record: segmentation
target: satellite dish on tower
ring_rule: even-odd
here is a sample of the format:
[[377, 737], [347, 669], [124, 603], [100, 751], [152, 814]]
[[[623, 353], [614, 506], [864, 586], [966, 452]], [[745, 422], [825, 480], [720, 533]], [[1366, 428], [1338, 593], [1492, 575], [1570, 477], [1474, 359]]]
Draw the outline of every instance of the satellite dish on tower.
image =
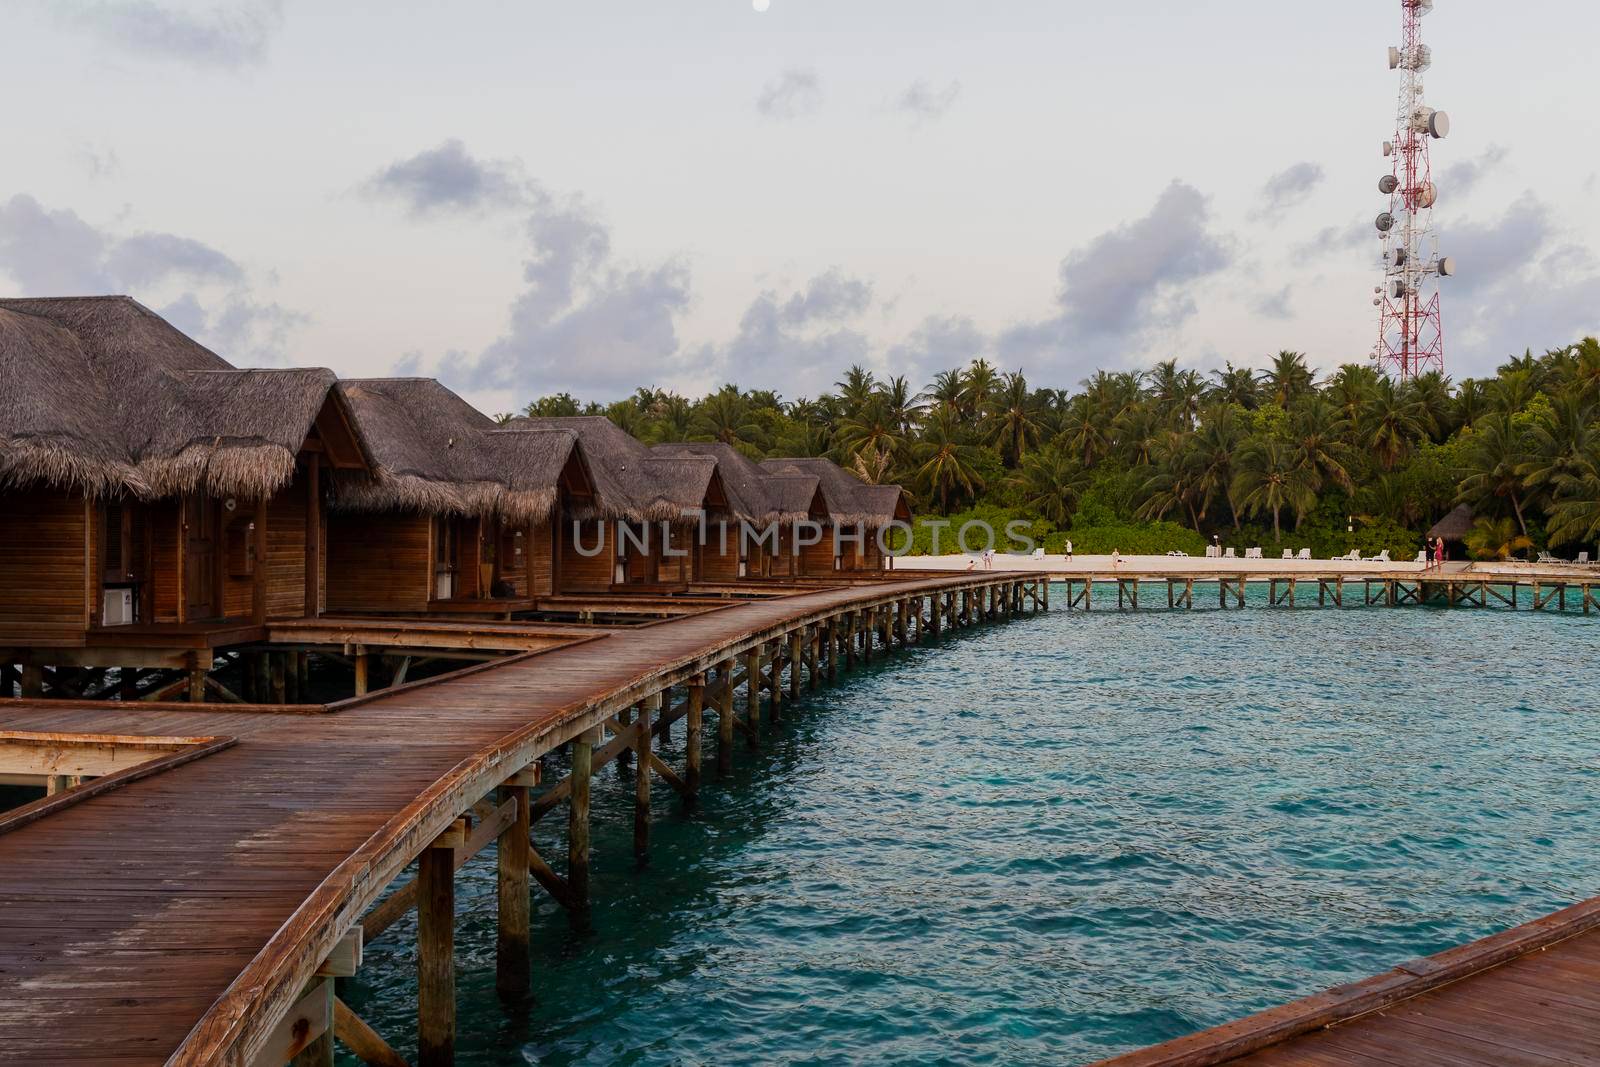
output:
[[1386, 233], [1392, 229], [1395, 223], [1395, 218], [1390, 212], [1384, 212], [1376, 217], [1375, 224], [1379, 231]]
[[1437, 201], [1437, 186], [1431, 182], [1426, 182], [1419, 188], [1417, 197], [1419, 209], [1431, 209]]
[[1379, 180], [1378, 187], [1381, 194], [1386, 195], [1392, 195], [1399, 186], [1398, 178], [1393, 175], [1384, 175]]
[[1385, 158], [1392, 156], [1394, 153], [1394, 144], [1389, 141], [1383, 141], [1382, 153]]
[[1394, 70], [1399, 68], [1401, 61], [1401, 52], [1399, 48], [1391, 46], [1387, 49], [1388, 57], [1388, 65], [1389, 69]]
[[1442, 257], [1438, 263], [1438, 273], [1444, 277], [1453, 277], [1456, 273], [1456, 264], [1453, 257]]
[[1450, 129], [1450, 121], [1447, 113], [1443, 111], [1432, 111], [1429, 116], [1427, 131], [1434, 139], [1442, 139], [1448, 136]]

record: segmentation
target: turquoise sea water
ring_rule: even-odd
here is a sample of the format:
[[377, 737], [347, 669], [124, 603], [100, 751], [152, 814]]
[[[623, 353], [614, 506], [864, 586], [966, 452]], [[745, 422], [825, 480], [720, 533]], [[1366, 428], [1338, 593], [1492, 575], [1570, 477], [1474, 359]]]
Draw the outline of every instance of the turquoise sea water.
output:
[[[710, 778], [698, 811], [686, 816], [673, 796], [660, 800], [650, 865], [638, 870], [631, 856], [631, 785], [608, 767], [595, 786], [595, 932], [577, 937], [556, 907], [537, 897], [534, 1003], [507, 1009], [494, 997], [494, 865], [487, 854], [462, 871], [457, 904], [461, 1063], [1080, 1063], [1222, 1021], [1472, 939], [1600, 892], [1600, 683], [1600, 622], [1579, 615], [1375, 609], [1051, 615], [984, 628], [885, 660], [808, 699], [757, 756], [740, 750], [730, 779]], [[340, 993], [403, 1052], [415, 1051], [413, 927], [408, 920], [369, 948], [364, 971]], [[536, 827], [536, 845], [560, 868], [564, 817]]]

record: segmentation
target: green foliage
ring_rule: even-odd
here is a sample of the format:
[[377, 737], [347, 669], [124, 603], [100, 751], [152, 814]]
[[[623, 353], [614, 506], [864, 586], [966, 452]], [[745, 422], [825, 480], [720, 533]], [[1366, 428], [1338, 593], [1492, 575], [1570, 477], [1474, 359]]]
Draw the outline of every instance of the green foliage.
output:
[[1600, 343], [1590, 338], [1575, 346], [1509, 359], [1493, 376], [1454, 384], [1437, 373], [1398, 383], [1361, 364], [1346, 364], [1319, 381], [1305, 357], [1289, 350], [1258, 360], [1259, 370], [1233, 365], [1203, 373], [1167, 359], [1144, 372], [1097, 370], [1073, 389], [1039, 385], [982, 359], [939, 372], [917, 393], [917, 383], [854, 366], [822, 395], [788, 401], [773, 392], [726, 385], [698, 400], [648, 386], [606, 407], [562, 393], [532, 401], [525, 413], [538, 416], [605, 415], [647, 443], [721, 439], [750, 456], [826, 456], [870, 482], [897, 482], [913, 493], [915, 513], [1046, 520], [1056, 538], [1069, 529], [1085, 551], [1201, 549], [1214, 533], [1236, 547], [1310, 547], [1318, 557], [1388, 549], [1396, 559], [1414, 555], [1425, 529], [1460, 502], [1485, 519], [1509, 521], [1535, 545], [1591, 544], [1600, 537]]

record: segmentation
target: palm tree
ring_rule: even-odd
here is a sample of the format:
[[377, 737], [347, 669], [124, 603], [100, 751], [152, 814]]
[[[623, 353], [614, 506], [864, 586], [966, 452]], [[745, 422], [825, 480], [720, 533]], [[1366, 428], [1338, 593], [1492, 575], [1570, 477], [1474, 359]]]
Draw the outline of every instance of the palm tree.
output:
[[1429, 371], [1410, 380], [1406, 385], [1421, 410], [1419, 420], [1426, 431], [1435, 442], [1442, 442], [1457, 428], [1454, 421], [1455, 407], [1449, 379], [1438, 371]]
[[913, 395], [905, 376], [896, 376], [886, 381], [879, 391], [889, 419], [903, 438], [909, 436], [926, 409], [918, 395]]
[[1390, 471], [1412, 451], [1415, 442], [1424, 436], [1421, 403], [1408, 391], [1398, 388], [1390, 378], [1379, 377], [1361, 415], [1364, 443], [1384, 471]]
[[1061, 425], [1061, 435], [1085, 467], [1092, 467], [1105, 455], [1109, 445], [1109, 440], [1102, 427], [1089, 394], [1081, 394], [1071, 399]]
[[1313, 393], [1296, 403], [1290, 414], [1290, 434], [1295, 449], [1296, 463], [1311, 474], [1313, 491], [1320, 491], [1325, 480], [1330, 481], [1347, 492], [1353, 492], [1354, 486], [1347, 467], [1348, 453], [1342, 439], [1343, 420], [1334, 404], [1322, 395]]
[[1293, 401], [1314, 390], [1314, 378], [1301, 353], [1282, 349], [1263, 376], [1263, 386], [1268, 396], [1281, 407], [1287, 408]]
[[981, 418], [988, 412], [991, 399], [1001, 379], [995, 368], [984, 359], [979, 358], [972, 361], [964, 377], [965, 386], [962, 398], [962, 411], [969, 418]]
[[1582, 458], [1596, 439], [1595, 408], [1584, 403], [1578, 394], [1567, 392], [1558, 395], [1552, 402], [1550, 408], [1532, 427], [1528, 441], [1528, 455], [1521, 469], [1526, 487], [1540, 494], [1542, 499], [1549, 500], [1565, 476], [1578, 474]]
[[1600, 445], [1591, 445], [1562, 477], [1558, 487], [1559, 493], [1551, 509], [1549, 532], [1552, 545], [1580, 542], [1592, 542], [1600, 538]]
[[1234, 497], [1245, 514], [1253, 516], [1268, 511], [1272, 514], [1275, 540], [1281, 541], [1280, 513], [1286, 506], [1295, 512], [1297, 520], [1315, 504], [1316, 495], [1308, 472], [1297, 464], [1293, 448], [1287, 442], [1271, 437], [1252, 439], [1235, 459], [1236, 472], [1232, 489]]
[[1017, 474], [1013, 476], [1013, 483], [1021, 490], [1023, 507], [1058, 525], [1065, 525], [1070, 521], [1078, 500], [1088, 483], [1089, 475], [1073, 454], [1066, 449], [1051, 445], [1030, 453], [1024, 458]]
[[678, 442], [689, 441], [693, 432], [693, 407], [687, 399], [674, 393], [663, 393], [654, 404], [654, 413], [644, 438], [651, 443]]
[[1218, 402], [1234, 404], [1247, 410], [1254, 410], [1260, 404], [1260, 384], [1255, 371], [1248, 368], [1236, 368], [1228, 361], [1224, 370], [1210, 372], [1216, 383], [1209, 392], [1210, 399]]
[[755, 419], [750, 401], [735, 385], [728, 384], [701, 401], [691, 423], [692, 435], [700, 440], [719, 441], [748, 452], [757, 451], [765, 444], [765, 431]]
[[897, 419], [882, 393], [873, 393], [857, 412], [843, 419], [838, 425], [835, 437], [842, 460], [847, 465], [853, 465], [857, 458], [870, 455], [870, 468], [879, 476], [872, 479], [875, 483], [887, 469], [886, 464], [900, 454], [906, 440], [899, 427]]
[[1136, 512], [1136, 517], [1146, 521], [1160, 521], [1175, 507], [1185, 512], [1191, 525], [1199, 532], [1203, 507], [1201, 502], [1207, 491], [1206, 460], [1193, 432], [1168, 430], [1155, 447], [1151, 475], [1141, 487], [1146, 499]]
[[1233, 465], [1237, 453], [1245, 437], [1245, 429], [1237, 414], [1240, 409], [1231, 403], [1216, 403], [1202, 413], [1200, 426], [1195, 436], [1196, 448], [1202, 463], [1199, 485], [1201, 519], [1205, 518], [1214, 499], [1221, 494], [1228, 502], [1235, 529], [1240, 525], [1239, 512], [1232, 495]]
[[983, 488], [983, 481], [975, 469], [976, 448], [964, 440], [961, 426], [954, 412], [940, 408], [925, 426], [923, 436], [912, 451], [917, 463], [915, 481], [920, 490], [938, 502], [941, 513], [949, 515], [952, 495], [973, 496]]
[[1528, 529], [1522, 507], [1524, 484], [1522, 469], [1528, 458], [1524, 436], [1511, 413], [1502, 412], [1480, 421], [1465, 438], [1464, 466], [1459, 487], [1459, 499], [1481, 511], [1505, 501], [1512, 506], [1519, 529], [1526, 535]]
[[877, 390], [877, 382], [873, 373], [859, 365], [852, 365], [846, 372], [843, 378], [835, 383], [843, 409], [846, 414], [853, 414], [859, 411], [871, 398]]
[[1464, 380], [1458, 385], [1455, 400], [1454, 424], [1461, 428], [1471, 428], [1477, 419], [1483, 416], [1488, 406], [1488, 396], [1483, 382], [1469, 378]]
[[983, 421], [982, 428], [988, 443], [994, 446], [1007, 466], [1015, 468], [1030, 447], [1037, 444], [1042, 432], [1040, 421], [1040, 405], [1029, 389], [1025, 377], [1019, 371], [1005, 375], [999, 386], [992, 394], [991, 409]]
[[1506, 560], [1514, 553], [1531, 547], [1533, 542], [1526, 534], [1520, 533], [1510, 518], [1496, 518], [1479, 517], [1465, 537], [1465, 545], [1475, 558], [1483, 560]]
[[920, 397], [929, 407], [946, 407], [960, 412], [967, 392], [967, 383], [963, 372], [960, 368], [938, 372], [933, 381], [923, 391]]

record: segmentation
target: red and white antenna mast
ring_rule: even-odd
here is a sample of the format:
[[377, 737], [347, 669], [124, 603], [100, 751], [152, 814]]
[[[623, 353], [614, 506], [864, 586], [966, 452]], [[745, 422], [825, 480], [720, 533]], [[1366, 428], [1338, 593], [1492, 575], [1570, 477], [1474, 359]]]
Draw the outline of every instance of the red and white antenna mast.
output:
[[1446, 137], [1451, 126], [1447, 114], [1426, 105], [1422, 75], [1431, 65], [1431, 50], [1422, 42], [1421, 19], [1433, 9], [1433, 0], [1400, 0], [1403, 14], [1403, 44], [1388, 49], [1389, 69], [1403, 72], [1395, 138], [1383, 144], [1384, 156], [1393, 160], [1393, 170], [1379, 180], [1379, 192], [1390, 197], [1390, 207], [1375, 220], [1382, 242], [1384, 285], [1376, 290], [1374, 304], [1380, 308], [1380, 337], [1373, 357], [1379, 369], [1407, 380], [1432, 370], [1444, 371], [1444, 352], [1439, 279], [1455, 273], [1454, 260], [1438, 255], [1437, 237], [1432, 224], [1432, 209], [1439, 195], [1431, 175], [1429, 141]]

